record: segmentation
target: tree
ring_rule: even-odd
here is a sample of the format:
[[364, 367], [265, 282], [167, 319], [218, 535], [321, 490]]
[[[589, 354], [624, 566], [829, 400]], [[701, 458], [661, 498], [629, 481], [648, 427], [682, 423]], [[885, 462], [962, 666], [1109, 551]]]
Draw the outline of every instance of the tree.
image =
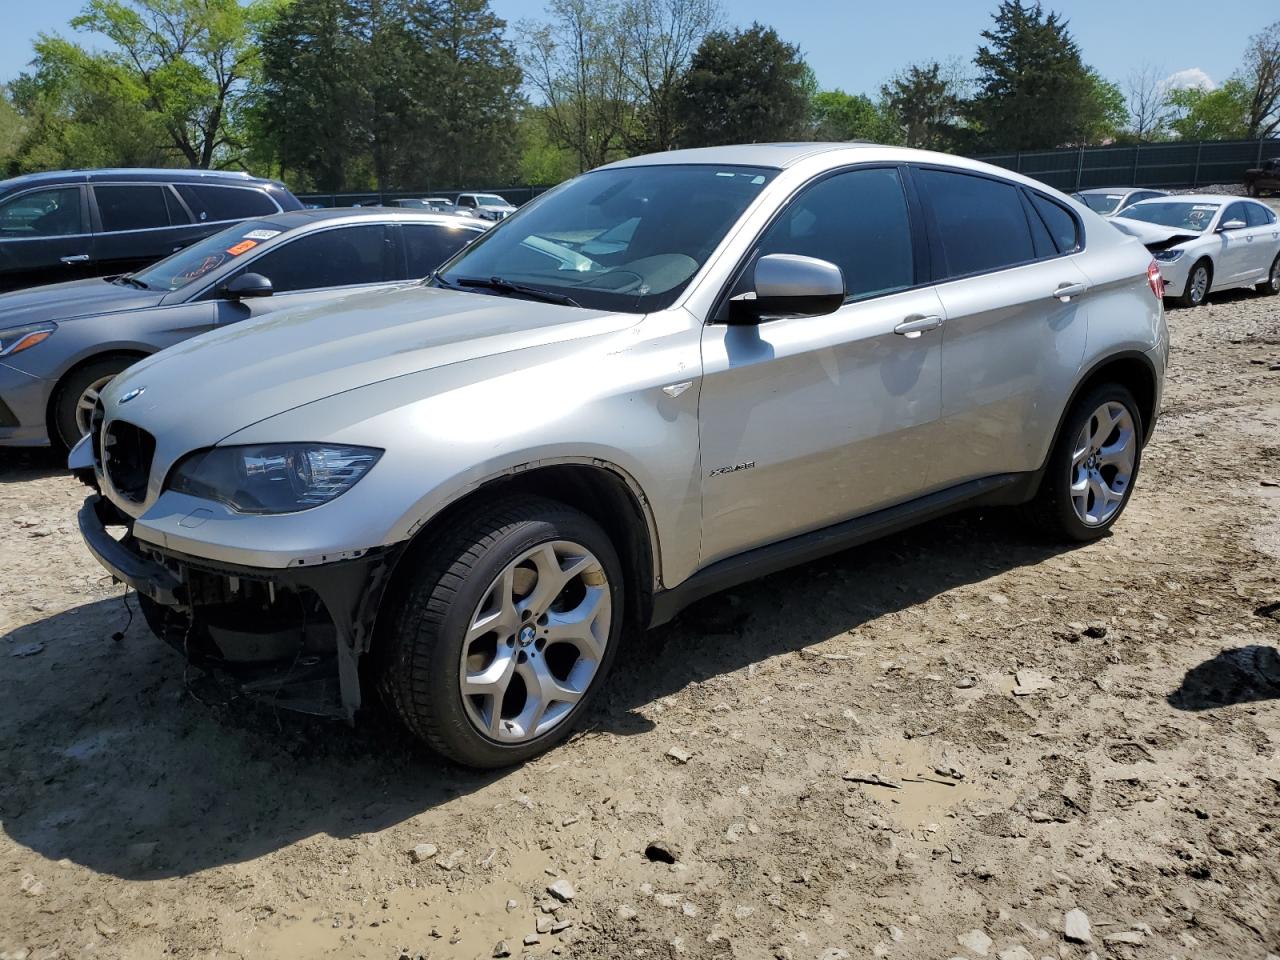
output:
[[1139, 142], [1161, 139], [1168, 122], [1167, 92], [1164, 81], [1165, 74], [1163, 68], [1147, 63], [1131, 71], [1126, 81], [1126, 106], [1129, 117], [1128, 132]]
[[1117, 84], [1104, 78], [1090, 66], [1085, 69], [1086, 80], [1080, 104], [1079, 131], [1079, 144], [1093, 144], [1114, 141], [1129, 121], [1129, 114], [1124, 93]]
[[1249, 90], [1246, 136], [1250, 138], [1264, 138], [1276, 135], [1280, 129], [1280, 19], [1249, 39], [1240, 78]]
[[900, 139], [907, 146], [928, 149], [945, 149], [953, 141], [963, 102], [961, 87], [955, 71], [946, 69], [937, 60], [921, 65], [911, 65], [897, 74], [881, 87], [881, 96], [885, 112], [898, 128]]
[[624, 74], [635, 104], [634, 122], [626, 132], [627, 148], [637, 153], [667, 150], [674, 148], [680, 133], [678, 111], [681, 79], [698, 47], [720, 18], [718, 0], [626, 0], [620, 11], [620, 36], [623, 46]]
[[1249, 135], [1251, 92], [1246, 84], [1238, 79], [1232, 79], [1213, 91], [1197, 87], [1172, 90], [1168, 96], [1167, 102], [1174, 115], [1169, 125], [1180, 138], [1191, 140], [1243, 139]]
[[258, 48], [253, 38], [258, 24], [271, 13], [276, 0], [253, 0], [245, 6], [235, 0], [90, 0], [81, 14], [70, 21], [77, 30], [99, 34], [114, 47], [103, 54], [84, 54], [87, 61], [113, 67], [140, 91], [147, 109], [158, 117], [172, 146], [190, 167], [207, 168], [218, 162], [234, 162], [236, 152], [244, 146], [237, 129], [241, 97], [258, 68]]
[[527, 81], [540, 96], [545, 107], [545, 121], [552, 141], [570, 151], [577, 159], [579, 172], [600, 165], [616, 154], [631, 116], [628, 79], [623, 54], [620, 8], [615, 0], [551, 0], [548, 8], [550, 23], [524, 23], [521, 28], [528, 38], [523, 57]]
[[0, 177], [14, 176], [18, 171], [16, 161], [19, 146], [24, 138], [25, 132], [23, 118], [11, 101], [8, 89], [0, 85]]
[[820, 141], [839, 141], [866, 140], [883, 143], [897, 143], [898, 132], [892, 119], [865, 95], [848, 93], [838, 90], [817, 92], [811, 99], [811, 138]]
[[808, 83], [811, 76], [798, 48], [781, 40], [775, 31], [754, 22], [750, 28], [732, 32], [714, 31], [705, 38], [692, 59], [683, 83], [678, 113], [684, 126], [683, 144], [691, 146], [762, 142], [793, 139], [803, 135], [808, 115]]
[[1003, 0], [993, 18], [994, 27], [981, 33], [987, 44], [980, 46], [974, 61], [979, 70], [978, 93], [969, 105], [969, 114], [990, 149], [1015, 150], [1052, 147], [1084, 142], [1106, 110], [1093, 101], [1100, 91], [1081, 59], [1079, 48], [1069, 32], [1067, 22], [1054, 12], [1045, 13], [1039, 2], [1029, 7], [1020, 0]]

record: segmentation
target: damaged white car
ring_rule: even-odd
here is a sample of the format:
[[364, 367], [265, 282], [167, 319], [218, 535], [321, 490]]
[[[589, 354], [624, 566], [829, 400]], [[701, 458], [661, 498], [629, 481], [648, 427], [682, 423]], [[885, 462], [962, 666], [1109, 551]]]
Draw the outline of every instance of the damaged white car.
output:
[[1164, 283], [1166, 297], [1181, 307], [1201, 306], [1210, 291], [1253, 287], [1263, 294], [1280, 294], [1280, 217], [1262, 202], [1220, 195], [1186, 195], [1140, 201], [1110, 220], [1115, 227], [1143, 242], [1155, 257]]

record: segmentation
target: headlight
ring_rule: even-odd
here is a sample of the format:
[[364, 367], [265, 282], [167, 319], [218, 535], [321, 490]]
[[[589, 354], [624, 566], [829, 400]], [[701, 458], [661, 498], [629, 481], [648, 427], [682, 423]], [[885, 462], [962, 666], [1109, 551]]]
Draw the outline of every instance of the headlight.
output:
[[56, 329], [56, 324], [49, 322], [42, 322], [0, 330], [0, 358], [21, 352], [47, 339]]
[[169, 477], [168, 489], [222, 502], [237, 512], [249, 514], [278, 514], [302, 511], [329, 502], [348, 490], [375, 465], [384, 451], [375, 448], [307, 443], [284, 443], [249, 446], [216, 447], [189, 455], [177, 464]]
[[1170, 249], [1157, 252], [1153, 255], [1156, 260], [1162, 262], [1173, 262], [1181, 258], [1185, 251], [1176, 249]]

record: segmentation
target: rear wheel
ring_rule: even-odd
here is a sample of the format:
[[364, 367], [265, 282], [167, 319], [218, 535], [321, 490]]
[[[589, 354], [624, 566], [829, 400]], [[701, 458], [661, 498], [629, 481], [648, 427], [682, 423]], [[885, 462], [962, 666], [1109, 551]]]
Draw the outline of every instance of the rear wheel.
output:
[[1264, 282], [1257, 287], [1258, 292], [1264, 295], [1273, 295], [1280, 294], [1280, 254], [1278, 254], [1271, 266], [1268, 277]]
[[1038, 493], [1029, 508], [1038, 527], [1055, 536], [1074, 541], [1091, 541], [1103, 535], [1118, 519], [1127, 504], [1140, 467], [1142, 427], [1141, 415], [1130, 391], [1117, 383], [1098, 385], [1079, 398], [1071, 408], [1049, 461]]
[[1206, 259], [1201, 259], [1194, 264], [1189, 272], [1185, 290], [1182, 295], [1171, 298], [1174, 303], [1181, 307], [1197, 307], [1202, 305], [1206, 300], [1212, 281], [1212, 264]]
[[59, 384], [53, 401], [51, 415], [51, 443], [68, 450], [89, 431], [90, 419], [99, 396], [113, 378], [140, 359], [135, 356], [116, 354], [98, 358], [73, 371]]
[[408, 728], [441, 754], [469, 766], [494, 768], [525, 761], [563, 740], [604, 679], [617, 652], [623, 624], [623, 575], [620, 561], [606, 534], [589, 517], [563, 504], [533, 496], [496, 502], [461, 516], [421, 550], [404, 558], [412, 571], [391, 602], [387, 628], [379, 638], [378, 681], [384, 698]]

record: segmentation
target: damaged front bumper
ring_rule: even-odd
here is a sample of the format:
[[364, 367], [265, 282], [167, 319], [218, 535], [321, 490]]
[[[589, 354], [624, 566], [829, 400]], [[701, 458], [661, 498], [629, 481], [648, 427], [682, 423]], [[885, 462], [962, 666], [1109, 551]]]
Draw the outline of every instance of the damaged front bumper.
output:
[[[99, 495], [89, 496], [79, 513], [79, 527], [88, 550], [113, 577], [131, 587], [143, 598], [143, 611], [154, 632], [184, 653], [192, 663], [227, 677], [246, 695], [268, 699], [279, 706], [352, 720], [361, 703], [359, 660], [370, 648], [376, 615], [402, 545], [369, 550], [357, 558], [297, 568], [263, 569], [215, 562], [163, 549], [132, 536], [132, 520]], [[124, 535], [117, 539], [108, 528], [124, 527]]]

